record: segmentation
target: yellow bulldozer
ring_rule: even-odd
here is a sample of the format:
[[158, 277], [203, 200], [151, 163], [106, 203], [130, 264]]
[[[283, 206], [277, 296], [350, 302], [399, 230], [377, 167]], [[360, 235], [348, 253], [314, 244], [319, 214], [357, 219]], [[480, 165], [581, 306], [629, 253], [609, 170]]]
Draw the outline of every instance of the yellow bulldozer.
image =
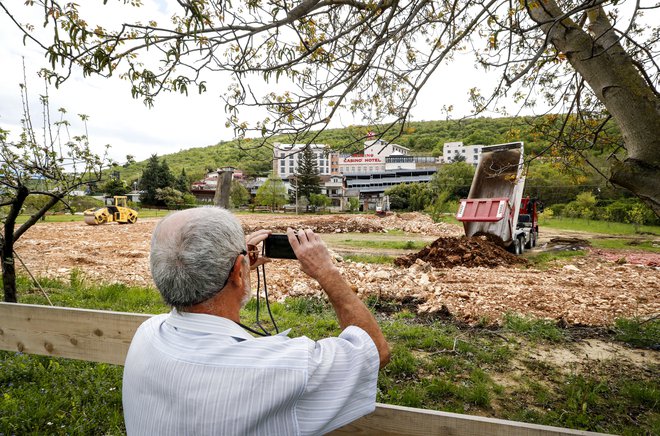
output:
[[136, 222], [139, 214], [133, 209], [127, 207], [127, 196], [115, 196], [113, 204], [102, 207], [89, 209], [85, 210], [84, 215], [85, 222], [89, 225], [98, 225], [110, 222], [116, 222], [120, 224], [132, 224]]

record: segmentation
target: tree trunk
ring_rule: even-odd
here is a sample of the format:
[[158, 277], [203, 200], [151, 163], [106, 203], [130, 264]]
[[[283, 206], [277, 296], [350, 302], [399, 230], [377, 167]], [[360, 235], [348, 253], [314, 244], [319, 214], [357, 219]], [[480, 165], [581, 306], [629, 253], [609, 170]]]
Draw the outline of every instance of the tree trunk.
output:
[[10, 242], [5, 239], [2, 249], [2, 275], [4, 291], [4, 302], [16, 303], [17, 301], [16, 278], [13, 251], [13, 240]]
[[532, 19], [538, 23], [556, 49], [565, 54], [572, 67], [578, 72], [605, 106], [621, 130], [627, 154], [626, 159], [622, 162], [615, 159], [611, 164], [610, 181], [631, 191], [645, 202], [660, 216], [660, 103], [660, 99], [649, 83], [645, 81], [628, 53], [623, 49], [602, 8], [596, 7], [588, 12], [590, 35], [571, 19], [558, 20], [564, 14], [554, 0], [527, 3], [527, 10]]
[[4, 302], [17, 303], [16, 277], [13, 250], [15, 239], [14, 231], [15, 223], [26, 198], [29, 194], [29, 190], [26, 187], [22, 186], [17, 189], [16, 197], [11, 205], [9, 213], [5, 219], [0, 257], [2, 262], [2, 276], [4, 292]]

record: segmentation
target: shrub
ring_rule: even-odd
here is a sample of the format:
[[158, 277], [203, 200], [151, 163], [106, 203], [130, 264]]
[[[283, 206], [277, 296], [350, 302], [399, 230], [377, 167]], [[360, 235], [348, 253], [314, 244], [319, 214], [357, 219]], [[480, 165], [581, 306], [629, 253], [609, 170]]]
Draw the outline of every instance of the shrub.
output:
[[613, 202], [604, 208], [602, 216], [606, 220], [616, 222], [628, 222], [639, 225], [643, 224], [648, 225], [655, 225], [660, 224], [660, 220], [647, 205], [643, 203], [640, 200], [633, 198], [621, 199]]
[[552, 210], [554, 215], [557, 216], [564, 216], [564, 209], [565, 209], [567, 205], [562, 203], [558, 203], [560, 204], [553, 204], [551, 210]]
[[354, 212], [358, 210], [359, 208], [359, 199], [356, 197], [350, 197], [348, 201], [348, 207], [350, 212]]

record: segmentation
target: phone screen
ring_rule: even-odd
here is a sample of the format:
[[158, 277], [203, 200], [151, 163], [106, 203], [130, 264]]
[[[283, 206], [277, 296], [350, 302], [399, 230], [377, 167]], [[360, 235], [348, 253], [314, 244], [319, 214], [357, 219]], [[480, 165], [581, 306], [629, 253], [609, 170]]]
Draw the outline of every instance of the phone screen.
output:
[[265, 247], [265, 256], [270, 258], [293, 259], [297, 258], [289, 242], [287, 234], [272, 234], [264, 241]]

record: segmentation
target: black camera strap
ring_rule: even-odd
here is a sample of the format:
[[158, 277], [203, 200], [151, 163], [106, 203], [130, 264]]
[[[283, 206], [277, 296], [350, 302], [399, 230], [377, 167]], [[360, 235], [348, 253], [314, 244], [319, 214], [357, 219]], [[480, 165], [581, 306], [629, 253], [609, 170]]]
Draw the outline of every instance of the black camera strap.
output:
[[[244, 329], [256, 335], [264, 337], [274, 335], [270, 332], [261, 324], [261, 289], [262, 275], [263, 277], [263, 296], [267, 312], [276, 334], [279, 334], [279, 329], [272, 313], [269, 302], [265, 268], [265, 263], [260, 266], [261, 270], [257, 267], [256, 311], [256, 316], [255, 323], [261, 331], [249, 327], [239, 322], [235, 323]], [[264, 248], [262, 245], [262, 257], [264, 254]]]
[[270, 336], [272, 334], [266, 330], [261, 324], [260, 319], [260, 300], [261, 276], [263, 274], [263, 290], [265, 303], [268, 313], [270, 320], [272, 323], [276, 334], [279, 333], [279, 329], [272, 313], [268, 297], [267, 281], [266, 280], [265, 263], [261, 266], [261, 275], [258, 268], [257, 269], [257, 296], [256, 319], [256, 324], [266, 335]]

